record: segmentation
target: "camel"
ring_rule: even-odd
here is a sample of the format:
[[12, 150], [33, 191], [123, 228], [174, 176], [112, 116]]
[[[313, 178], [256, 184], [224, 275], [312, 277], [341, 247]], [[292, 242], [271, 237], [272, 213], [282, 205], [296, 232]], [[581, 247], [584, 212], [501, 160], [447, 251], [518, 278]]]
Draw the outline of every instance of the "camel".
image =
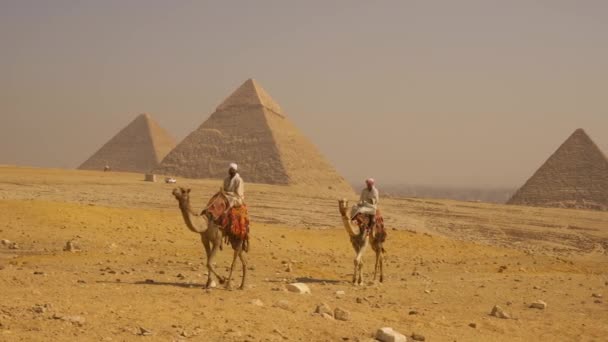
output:
[[358, 226], [353, 223], [349, 214], [349, 209], [348, 200], [342, 199], [338, 201], [340, 214], [344, 225], [356, 254], [354, 261], [353, 285], [361, 285], [363, 282], [362, 270], [363, 262], [363, 256], [366, 248], [369, 242], [376, 256], [374, 274], [373, 280], [375, 281], [379, 270], [379, 281], [383, 283], [383, 256], [385, 252], [383, 246], [386, 236], [385, 232], [379, 233], [370, 233], [364, 228], [368, 222], [361, 222]]
[[246, 269], [247, 263], [243, 251], [247, 251], [248, 246], [247, 240], [242, 240], [233, 236], [227, 236], [230, 242], [234, 251], [234, 255], [231, 266], [230, 272], [228, 278], [221, 277], [215, 270], [213, 261], [217, 253], [218, 249], [222, 249], [222, 239], [225, 235], [216, 222], [217, 217], [213, 217], [206, 209], [200, 214], [195, 213], [191, 208], [189, 196], [191, 189], [185, 189], [180, 187], [174, 189], [172, 193], [177, 200], [185, 223], [190, 231], [200, 234], [207, 258], [206, 266], [208, 271], [208, 278], [205, 287], [211, 288], [216, 286], [215, 282], [212, 277], [214, 274], [218, 279], [221, 285], [224, 282], [227, 289], [231, 289], [231, 282], [233, 270], [237, 256], [240, 258], [242, 265], [242, 281], [239, 289], [244, 289], [246, 281]]

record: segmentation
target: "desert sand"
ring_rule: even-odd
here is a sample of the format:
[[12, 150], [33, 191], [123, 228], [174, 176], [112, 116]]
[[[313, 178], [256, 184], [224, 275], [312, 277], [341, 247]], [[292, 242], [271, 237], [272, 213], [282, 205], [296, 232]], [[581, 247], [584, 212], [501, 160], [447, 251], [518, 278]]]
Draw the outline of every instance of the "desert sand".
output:
[[[143, 182], [143, 174], [26, 168], [6, 166], [0, 167], [0, 239], [9, 240], [0, 246], [0, 341], [179, 341], [369, 341], [379, 327], [391, 327], [405, 335], [423, 335], [426, 341], [606, 341], [608, 333], [608, 212], [565, 209], [550, 209], [416, 198], [381, 199], [388, 233], [384, 284], [369, 282], [374, 265], [371, 250], [366, 253], [364, 271], [367, 278], [364, 286], [350, 285], [354, 255], [337, 210], [337, 200], [331, 192], [310, 192], [308, 188], [247, 184], [246, 191], [252, 219], [248, 287], [245, 291], [201, 288], [205, 280], [204, 253], [199, 237], [186, 229], [170, 191], [176, 186], [192, 188], [193, 206], [198, 209], [219, 186], [220, 181], [179, 179], [177, 184]], [[315, 315], [316, 306], [323, 303], [349, 312], [347, 321]], [[226, 246], [217, 259], [218, 270], [226, 275], [232, 252]], [[299, 281], [309, 286], [311, 294], [287, 293], [286, 284]], [[511, 316], [507, 320], [489, 315], [496, 304]], [[548, 303], [544, 310], [529, 307], [537, 299]], [[63, 251], [70, 240], [79, 250]]]

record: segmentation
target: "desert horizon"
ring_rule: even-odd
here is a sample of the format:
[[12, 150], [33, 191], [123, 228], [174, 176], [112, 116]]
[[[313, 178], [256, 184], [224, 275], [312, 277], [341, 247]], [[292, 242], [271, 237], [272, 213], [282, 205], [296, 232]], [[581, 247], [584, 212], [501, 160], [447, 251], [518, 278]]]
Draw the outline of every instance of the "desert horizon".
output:
[[0, 341], [123, 341], [330, 342], [607, 341], [608, 329], [608, 107], [604, 89], [608, 89], [608, 2], [590, 0], [492, 1], [483, 0], [323, 1], [132, 1], [1, 0], [0, 9]]

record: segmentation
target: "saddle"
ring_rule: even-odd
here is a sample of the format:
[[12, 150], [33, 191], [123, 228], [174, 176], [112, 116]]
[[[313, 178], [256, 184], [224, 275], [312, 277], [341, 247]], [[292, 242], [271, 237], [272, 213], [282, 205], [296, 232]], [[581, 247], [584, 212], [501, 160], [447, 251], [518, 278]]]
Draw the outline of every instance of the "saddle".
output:
[[249, 220], [248, 209], [245, 203], [237, 207], [233, 207], [228, 210], [226, 210], [229, 206], [229, 202], [222, 190], [221, 191], [212, 196], [208, 202], [207, 206], [203, 213], [209, 213], [213, 222], [219, 226], [223, 233], [228, 238], [232, 237], [242, 240], [247, 240], [249, 231]]
[[380, 239], [382, 243], [386, 238], [386, 230], [385, 230], [383, 217], [380, 210], [377, 208], [375, 216], [375, 225], [372, 227], [370, 227], [370, 222], [371, 218], [369, 214], [359, 213], [355, 214], [353, 221], [357, 223], [361, 233], [369, 234], [371, 233], [373, 238]]

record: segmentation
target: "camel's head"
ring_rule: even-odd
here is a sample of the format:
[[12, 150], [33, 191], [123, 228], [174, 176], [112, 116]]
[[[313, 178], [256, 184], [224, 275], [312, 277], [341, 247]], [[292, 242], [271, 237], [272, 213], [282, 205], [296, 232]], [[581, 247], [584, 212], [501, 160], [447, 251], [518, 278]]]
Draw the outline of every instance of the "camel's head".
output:
[[179, 188], [175, 188], [172, 192], [173, 196], [180, 202], [185, 202], [189, 201], [189, 194], [191, 190], [192, 189], [187, 189], [180, 187]]
[[348, 200], [346, 199], [340, 199], [339, 201], [338, 199], [339, 208], [339, 212], [340, 212], [342, 216], [347, 216], [348, 208]]

